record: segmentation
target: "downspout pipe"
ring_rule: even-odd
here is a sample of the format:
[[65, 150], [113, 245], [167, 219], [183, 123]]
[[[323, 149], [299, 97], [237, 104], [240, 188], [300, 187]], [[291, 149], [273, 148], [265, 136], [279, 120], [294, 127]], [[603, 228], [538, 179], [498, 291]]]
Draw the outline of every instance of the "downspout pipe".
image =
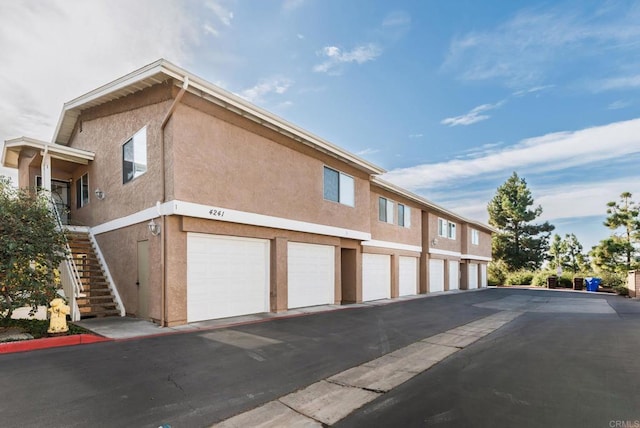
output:
[[[161, 200], [157, 206], [167, 201], [166, 190], [165, 148], [165, 128], [185, 93], [189, 85], [189, 80], [188, 76], [184, 76], [182, 86], [165, 115], [161, 123], [160, 130], [160, 136], [161, 142], [160, 146], [161, 152], [161, 165], [162, 169], [161, 180]], [[166, 250], [167, 243], [166, 234], [166, 216], [158, 210], [161, 217], [161, 282], [161, 327], [165, 327], [167, 316], [167, 307], [166, 303], [167, 287], [166, 279], [167, 275]]]

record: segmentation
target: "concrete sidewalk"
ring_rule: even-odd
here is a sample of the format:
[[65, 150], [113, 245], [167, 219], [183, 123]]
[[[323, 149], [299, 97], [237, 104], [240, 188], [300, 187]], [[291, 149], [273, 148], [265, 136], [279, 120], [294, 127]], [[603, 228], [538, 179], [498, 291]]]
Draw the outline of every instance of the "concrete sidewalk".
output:
[[382, 306], [419, 299], [434, 298], [447, 295], [483, 291], [488, 289], [486, 288], [471, 290], [462, 290], [407, 296], [390, 299], [384, 299], [357, 304], [341, 305], [324, 305], [293, 309], [277, 313], [264, 313], [219, 319], [196, 322], [174, 327], [161, 327], [151, 321], [128, 317], [110, 317], [87, 319], [73, 323], [101, 336], [116, 340], [121, 340], [166, 335], [187, 332], [203, 331], [244, 325], [262, 322], [270, 320], [296, 317], [327, 312]]

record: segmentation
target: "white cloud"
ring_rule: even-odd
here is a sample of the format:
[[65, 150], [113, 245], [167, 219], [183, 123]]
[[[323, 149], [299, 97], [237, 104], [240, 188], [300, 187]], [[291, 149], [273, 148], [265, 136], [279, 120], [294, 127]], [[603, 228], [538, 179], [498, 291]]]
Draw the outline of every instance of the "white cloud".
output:
[[446, 118], [441, 121], [442, 124], [450, 126], [450, 127], [463, 125], [464, 126], [470, 125], [490, 118], [490, 116], [482, 113], [488, 111], [498, 108], [506, 102], [504, 100], [494, 104], [484, 104], [476, 107], [464, 115], [453, 117]]
[[555, 87], [555, 85], [538, 85], [540, 86], [535, 86], [527, 89], [515, 91], [512, 95], [515, 96], [521, 96], [533, 93], [535, 93], [547, 90]]
[[608, 105], [607, 109], [612, 110], [622, 109], [628, 107], [632, 105], [631, 101], [625, 100], [618, 100], [613, 102]]
[[365, 149], [360, 151], [356, 153], [359, 156], [363, 156], [373, 154], [380, 152], [380, 150], [378, 149], [371, 148], [367, 148]]
[[640, 118], [576, 131], [553, 133], [538, 137], [523, 140], [517, 144], [470, 159], [457, 159], [436, 164], [424, 164], [390, 171], [385, 175], [386, 179], [408, 189], [427, 189], [458, 182], [459, 180], [485, 177], [490, 174], [502, 174], [514, 170], [530, 172], [558, 171], [573, 167], [620, 158], [640, 152]]
[[268, 79], [264, 79], [255, 85], [240, 92], [240, 96], [241, 96], [251, 102], [263, 102], [264, 96], [273, 93], [282, 95], [290, 88], [293, 83], [293, 81], [289, 79], [280, 77], [275, 77]]
[[305, 0], [284, 0], [282, 4], [282, 8], [283, 10], [288, 12], [296, 9], [300, 7], [304, 4]]
[[635, 75], [625, 76], [620, 76], [618, 77], [605, 79], [594, 83], [593, 87], [596, 92], [611, 90], [631, 89], [640, 87], [640, 73]]
[[402, 27], [410, 25], [411, 21], [411, 16], [407, 12], [403, 11], [396, 11], [388, 14], [384, 19], [382, 23], [382, 27]]
[[210, 24], [204, 24], [203, 27], [203, 29], [206, 34], [210, 34], [214, 36], [218, 36], [219, 34], [218, 30], [217, 30]]
[[589, 67], [584, 68], [584, 61], [595, 61], [594, 66], [606, 62], [616, 65], [611, 56], [622, 55], [620, 64], [629, 65], [629, 58], [636, 58], [640, 52], [640, 45], [636, 42], [640, 36], [640, 28], [637, 24], [640, 14], [640, 9], [631, 5], [621, 3], [614, 7], [591, 14], [562, 5], [549, 8], [541, 8], [520, 11], [514, 17], [490, 30], [468, 32], [453, 39], [443, 66], [443, 70], [456, 73], [462, 80], [498, 80], [507, 86], [515, 88], [541, 84], [548, 76], [560, 74], [563, 69], [571, 72], [575, 79], [576, 68], [569, 66], [580, 61], [580, 72], [588, 76]]
[[409, 137], [411, 139], [418, 139], [424, 137], [424, 134], [420, 133], [416, 133], [414, 134], [410, 134]]
[[228, 27], [231, 26], [231, 22], [234, 16], [232, 12], [227, 9], [221, 2], [215, 1], [209, 1], [206, 3], [206, 7], [213, 11], [217, 19], [223, 24]]
[[381, 48], [375, 44], [371, 43], [370, 44], [362, 45], [356, 47], [350, 51], [344, 51], [338, 47], [334, 46], [327, 46], [321, 49], [317, 54], [328, 59], [324, 62], [313, 67], [314, 72], [323, 72], [325, 73], [333, 71], [341, 64], [351, 63], [362, 64], [366, 62], [371, 61], [378, 57], [382, 52]]
[[[178, 0], [141, 0], [133, 2], [122, 0], [55, 0], [51, 1], [26, 0], [18, 2], [0, 1], [0, 51], [3, 55], [0, 72], [0, 141], [25, 135], [45, 140], [51, 139], [63, 103], [146, 64], [163, 57], [180, 64], [189, 63], [192, 46], [197, 43], [201, 26], [192, 24], [196, 20], [188, 16], [183, 3]], [[144, 16], [144, 27], [140, 26]]]

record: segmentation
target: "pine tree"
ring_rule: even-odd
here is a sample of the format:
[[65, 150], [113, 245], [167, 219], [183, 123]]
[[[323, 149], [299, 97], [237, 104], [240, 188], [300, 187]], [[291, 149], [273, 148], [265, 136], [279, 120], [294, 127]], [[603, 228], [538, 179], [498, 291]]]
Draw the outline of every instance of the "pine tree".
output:
[[499, 186], [494, 197], [488, 205], [489, 223], [498, 229], [499, 233], [494, 234], [492, 243], [494, 259], [503, 260], [511, 270], [515, 270], [523, 268], [536, 269], [540, 267], [548, 250], [550, 233], [555, 227], [547, 222], [540, 224], [532, 224], [534, 220], [542, 214], [542, 207], [529, 208], [535, 203], [525, 180], [520, 178], [515, 171], [505, 183]]
[[[612, 201], [607, 204], [607, 212], [608, 216], [603, 224], [614, 231], [614, 236], [620, 238], [622, 245], [618, 246], [620, 251], [624, 251], [624, 257], [627, 270], [630, 270], [633, 262], [636, 251], [635, 244], [637, 244], [640, 233], [640, 206], [631, 200], [632, 196], [631, 192], [623, 192], [620, 196], [620, 201], [616, 202]], [[615, 231], [621, 232], [616, 234]]]

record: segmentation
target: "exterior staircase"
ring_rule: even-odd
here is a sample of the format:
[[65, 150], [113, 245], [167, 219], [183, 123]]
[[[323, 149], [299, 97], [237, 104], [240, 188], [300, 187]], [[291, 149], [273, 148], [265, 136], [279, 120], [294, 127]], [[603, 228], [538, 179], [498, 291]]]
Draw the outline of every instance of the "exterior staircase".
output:
[[65, 233], [75, 266], [79, 275], [83, 290], [76, 300], [81, 319], [110, 316], [120, 316], [120, 311], [117, 305], [116, 300], [110, 289], [106, 275], [97, 256], [88, 233], [84, 232], [66, 231]]

